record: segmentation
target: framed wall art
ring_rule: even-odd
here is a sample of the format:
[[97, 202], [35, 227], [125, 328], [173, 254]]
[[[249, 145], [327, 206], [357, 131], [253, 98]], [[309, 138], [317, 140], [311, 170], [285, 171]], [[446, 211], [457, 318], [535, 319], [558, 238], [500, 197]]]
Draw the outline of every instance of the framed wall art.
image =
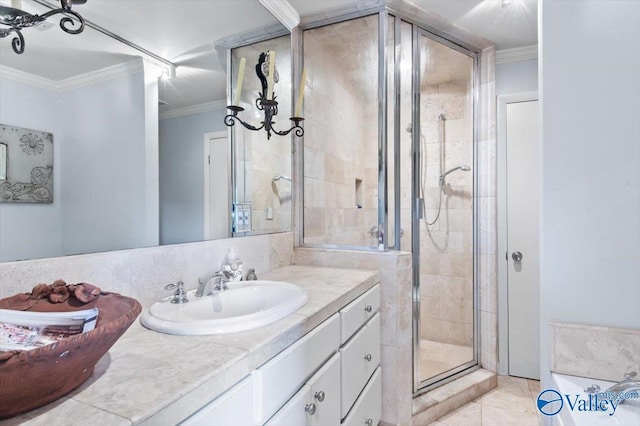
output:
[[0, 203], [53, 203], [53, 134], [48, 132], [23, 128], [0, 124]]

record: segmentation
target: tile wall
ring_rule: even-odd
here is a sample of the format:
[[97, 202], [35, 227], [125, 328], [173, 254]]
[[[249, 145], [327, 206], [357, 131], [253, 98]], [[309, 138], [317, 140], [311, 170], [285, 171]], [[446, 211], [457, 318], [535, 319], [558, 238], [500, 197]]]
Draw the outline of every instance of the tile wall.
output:
[[[304, 32], [304, 62], [308, 73], [305, 95], [304, 182], [304, 244], [330, 244], [364, 246], [371, 245], [377, 242], [367, 231], [377, 223], [377, 105], [367, 93], [377, 94], [377, 15], [310, 30]], [[363, 78], [368, 82], [361, 85]]]
[[288, 232], [275, 234], [163, 246], [43, 259], [0, 263], [0, 298], [31, 290], [38, 283], [51, 283], [57, 279], [63, 279], [69, 283], [86, 282], [94, 284], [105, 290], [136, 298], [144, 307], [171, 293], [163, 289], [166, 284], [183, 281], [187, 289], [196, 288], [198, 278], [219, 269], [223, 258], [230, 247], [234, 247], [243, 260], [244, 269], [255, 268], [258, 274], [291, 264], [293, 260], [293, 234]]

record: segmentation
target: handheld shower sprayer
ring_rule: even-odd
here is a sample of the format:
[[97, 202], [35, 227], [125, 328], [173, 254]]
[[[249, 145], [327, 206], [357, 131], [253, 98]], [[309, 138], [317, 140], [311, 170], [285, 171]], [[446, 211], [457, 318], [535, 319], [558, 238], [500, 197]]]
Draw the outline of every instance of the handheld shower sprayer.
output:
[[445, 182], [445, 177], [449, 174], [458, 170], [465, 171], [470, 171], [471, 167], [468, 165], [461, 165], [450, 169], [441, 175], [439, 179], [439, 184], [442, 188]]

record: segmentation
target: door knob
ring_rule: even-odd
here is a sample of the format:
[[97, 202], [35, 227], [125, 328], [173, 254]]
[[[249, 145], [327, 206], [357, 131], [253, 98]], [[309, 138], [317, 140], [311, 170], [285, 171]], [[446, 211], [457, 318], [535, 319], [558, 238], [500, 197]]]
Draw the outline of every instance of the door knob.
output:
[[309, 404], [308, 403], [305, 407], [305, 411], [308, 415], [313, 416], [316, 412], [316, 405], [313, 403]]
[[517, 251], [516, 251], [512, 253], [512, 259], [517, 262], [523, 261], [522, 260], [523, 256], [521, 252]]

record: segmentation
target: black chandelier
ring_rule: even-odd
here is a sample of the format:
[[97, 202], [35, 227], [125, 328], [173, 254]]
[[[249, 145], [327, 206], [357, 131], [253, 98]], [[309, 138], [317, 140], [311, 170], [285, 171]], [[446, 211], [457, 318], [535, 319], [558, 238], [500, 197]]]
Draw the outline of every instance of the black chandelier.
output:
[[[84, 20], [81, 15], [71, 9], [72, 5], [79, 4], [84, 4], [88, 0], [60, 0], [61, 8], [52, 10], [41, 15], [33, 15], [18, 8], [4, 6], [0, 6], [0, 24], [9, 28], [0, 27], [0, 38], [4, 38], [8, 36], [13, 32], [15, 36], [12, 40], [12, 47], [15, 53], [22, 54], [25, 48], [25, 42], [21, 31], [25, 28], [36, 26], [40, 24], [53, 15], [61, 14], [66, 15], [60, 19], [60, 26], [62, 30], [70, 34], [80, 34], [84, 29]], [[70, 17], [71, 15], [75, 20]]]
[[260, 81], [262, 90], [258, 94], [255, 104], [258, 110], [264, 111], [264, 119], [258, 127], [243, 121], [237, 114], [245, 109], [239, 106], [240, 96], [244, 74], [245, 58], [241, 58], [238, 76], [238, 82], [236, 86], [236, 95], [233, 104], [226, 107], [231, 112], [224, 119], [224, 123], [228, 126], [234, 126], [237, 120], [247, 129], [257, 131], [265, 128], [267, 134], [267, 139], [270, 139], [272, 132], [280, 136], [284, 136], [295, 130], [294, 134], [299, 137], [304, 136], [304, 129], [299, 125], [304, 119], [300, 115], [304, 83], [304, 76], [303, 78], [300, 96], [299, 95], [295, 116], [289, 118], [294, 124], [289, 130], [279, 131], [273, 128], [273, 119], [278, 113], [278, 104], [275, 93], [273, 89], [274, 85], [278, 80], [278, 74], [275, 68], [275, 51], [261, 53], [255, 69], [257, 76]]

